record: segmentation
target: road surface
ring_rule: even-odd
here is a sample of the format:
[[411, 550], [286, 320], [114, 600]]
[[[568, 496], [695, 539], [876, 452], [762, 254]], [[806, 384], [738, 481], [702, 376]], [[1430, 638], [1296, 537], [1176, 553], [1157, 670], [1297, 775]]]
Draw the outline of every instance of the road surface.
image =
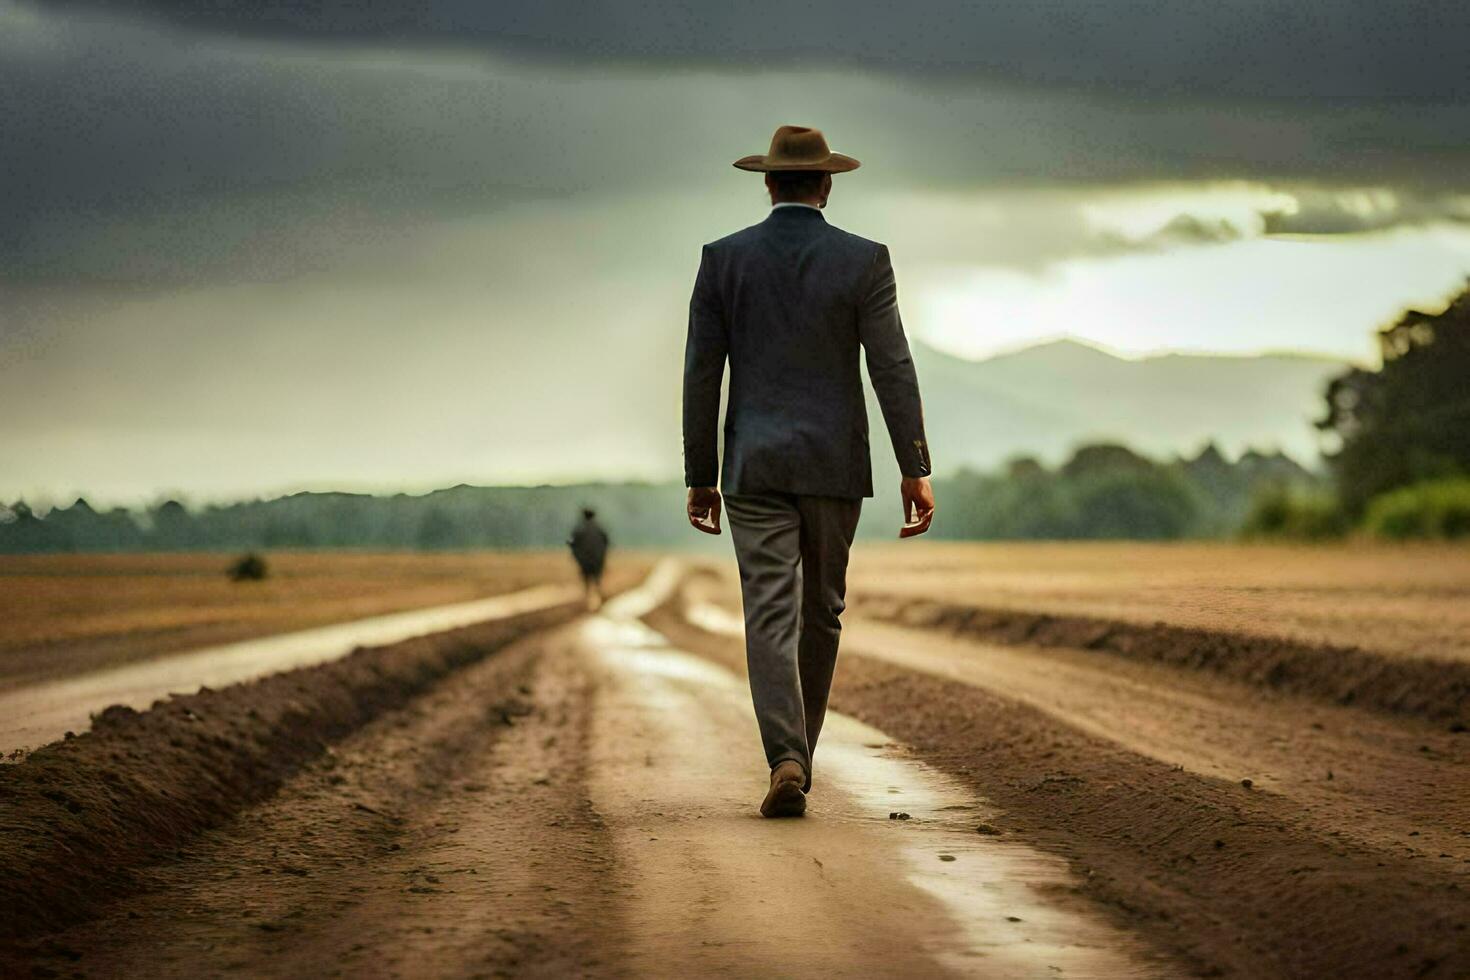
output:
[[171, 694], [189, 694], [206, 687], [218, 688], [274, 673], [340, 658], [360, 646], [383, 645], [576, 600], [582, 591], [570, 585], [544, 585], [483, 599], [401, 612], [199, 649], [57, 680], [28, 684], [0, 691], [0, 757], [61, 739], [69, 731], [80, 733], [89, 727], [91, 715], [115, 703], [141, 709]]
[[1066, 862], [1021, 843], [976, 833], [994, 808], [961, 785], [923, 765], [884, 732], [841, 715], [829, 719], [808, 817], [768, 822], [756, 813], [767, 780], [745, 683], [722, 666], [677, 648], [637, 618], [657, 604], [679, 573], [666, 566], [648, 584], [574, 624], [533, 638], [460, 673], [423, 698], [354, 735], [275, 797], [189, 847], [178, 860], [148, 871], [146, 892], [116, 903], [104, 917], [55, 937], [48, 948], [82, 976], [569, 976], [1168, 976], [1173, 964], [1078, 898]]
[[1002, 646], [850, 616], [806, 819], [768, 822], [756, 814], [767, 780], [745, 679], [734, 583], [663, 564], [646, 583], [595, 614], [527, 637], [465, 668], [337, 743], [270, 797], [153, 865], [98, 918], [45, 939], [28, 953], [44, 975], [116, 977], [834, 976], [1119, 977], [1461, 977], [1470, 971], [1470, 740], [1444, 726], [1267, 692], [1209, 675], [1087, 650]]

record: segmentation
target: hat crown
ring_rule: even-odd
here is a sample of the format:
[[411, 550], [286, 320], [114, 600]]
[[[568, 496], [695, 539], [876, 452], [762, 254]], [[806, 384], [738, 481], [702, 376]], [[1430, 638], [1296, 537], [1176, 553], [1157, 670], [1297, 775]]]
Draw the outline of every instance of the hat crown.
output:
[[860, 166], [859, 161], [844, 154], [832, 152], [821, 130], [810, 127], [790, 125], [781, 125], [774, 131], [767, 154], [742, 157], [734, 162], [735, 168], [757, 172], [788, 171], [809, 171], [831, 173], [841, 173], [853, 170]]
[[783, 162], [798, 164], [809, 164], [826, 160], [831, 154], [822, 131], [809, 127], [782, 125], [773, 134], [768, 155], [769, 162], [774, 165]]

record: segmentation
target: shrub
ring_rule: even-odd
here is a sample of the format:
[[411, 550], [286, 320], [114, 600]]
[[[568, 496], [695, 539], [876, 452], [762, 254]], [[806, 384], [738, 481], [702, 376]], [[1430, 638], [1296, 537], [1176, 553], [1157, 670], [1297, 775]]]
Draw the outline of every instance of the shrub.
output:
[[1304, 540], [1325, 540], [1344, 536], [1349, 528], [1348, 518], [1337, 498], [1330, 492], [1283, 485], [1273, 485], [1256, 494], [1241, 529], [1241, 535], [1250, 538], [1286, 538]]
[[1457, 539], [1470, 537], [1470, 477], [1456, 477], [1419, 483], [1380, 495], [1370, 502], [1364, 521], [1364, 530], [1375, 536], [1393, 539]]
[[240, 558], [232, 564], [229, 570], [229, 576], [234, 582], [261, 581], [268, 577], [268, 567], [263, 557], [252, 552]]

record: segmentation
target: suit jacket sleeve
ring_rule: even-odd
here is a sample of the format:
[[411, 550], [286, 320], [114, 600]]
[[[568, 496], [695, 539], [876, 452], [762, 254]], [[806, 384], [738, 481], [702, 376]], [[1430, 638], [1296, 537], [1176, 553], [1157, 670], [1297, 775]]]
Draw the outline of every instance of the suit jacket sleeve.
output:
[[717, 288], [711, 253], [705, 246], [690, 302], [683, 389], [683, 435], [686, 487], [712, 487], [717, 485], [719, 467], [717, 443], [721, 389], [728, 347], [728, 336]]
[[869, 377], [877, 396], [901, 472], [906, 477], [929, 476], [932, 470], [924, 428], [922, 405], [916, 374], [898, 310], [896, 282], [887, 247], [880, 244], [866, 283], [866, 292], [859, 305], [859, 335], [865, 351]]

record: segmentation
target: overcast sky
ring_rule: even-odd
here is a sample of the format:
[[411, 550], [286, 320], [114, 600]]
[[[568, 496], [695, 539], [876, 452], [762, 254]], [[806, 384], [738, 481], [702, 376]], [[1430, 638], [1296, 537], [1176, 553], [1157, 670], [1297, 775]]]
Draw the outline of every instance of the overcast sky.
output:
[[1470, 81], [1462, 60], [1470, 6], [1459, 2], [1038, 0], [1027, 4], [798, 4], [373, 2], [346, 4], [0, 2], [0, 496], [135, 501], [176, 490], [199, 500], [302, 488], [419, 489], [450, 483], [677, 476], [678, 402], [685, 311], [700, 244], [763, 217], [760, 178], [730, 168], [733, 158], [763, 150], [778, 123], [817, 125], [863, 169], [837, 178], [828, 220], [892, 246], [906, 323], [913, 338], [973, 358], [1066, 333], [1124, 352], [1305, 350], [1371, 359], [1373, 329], [1405, 304], [1441, 303], [1470, 272]]

